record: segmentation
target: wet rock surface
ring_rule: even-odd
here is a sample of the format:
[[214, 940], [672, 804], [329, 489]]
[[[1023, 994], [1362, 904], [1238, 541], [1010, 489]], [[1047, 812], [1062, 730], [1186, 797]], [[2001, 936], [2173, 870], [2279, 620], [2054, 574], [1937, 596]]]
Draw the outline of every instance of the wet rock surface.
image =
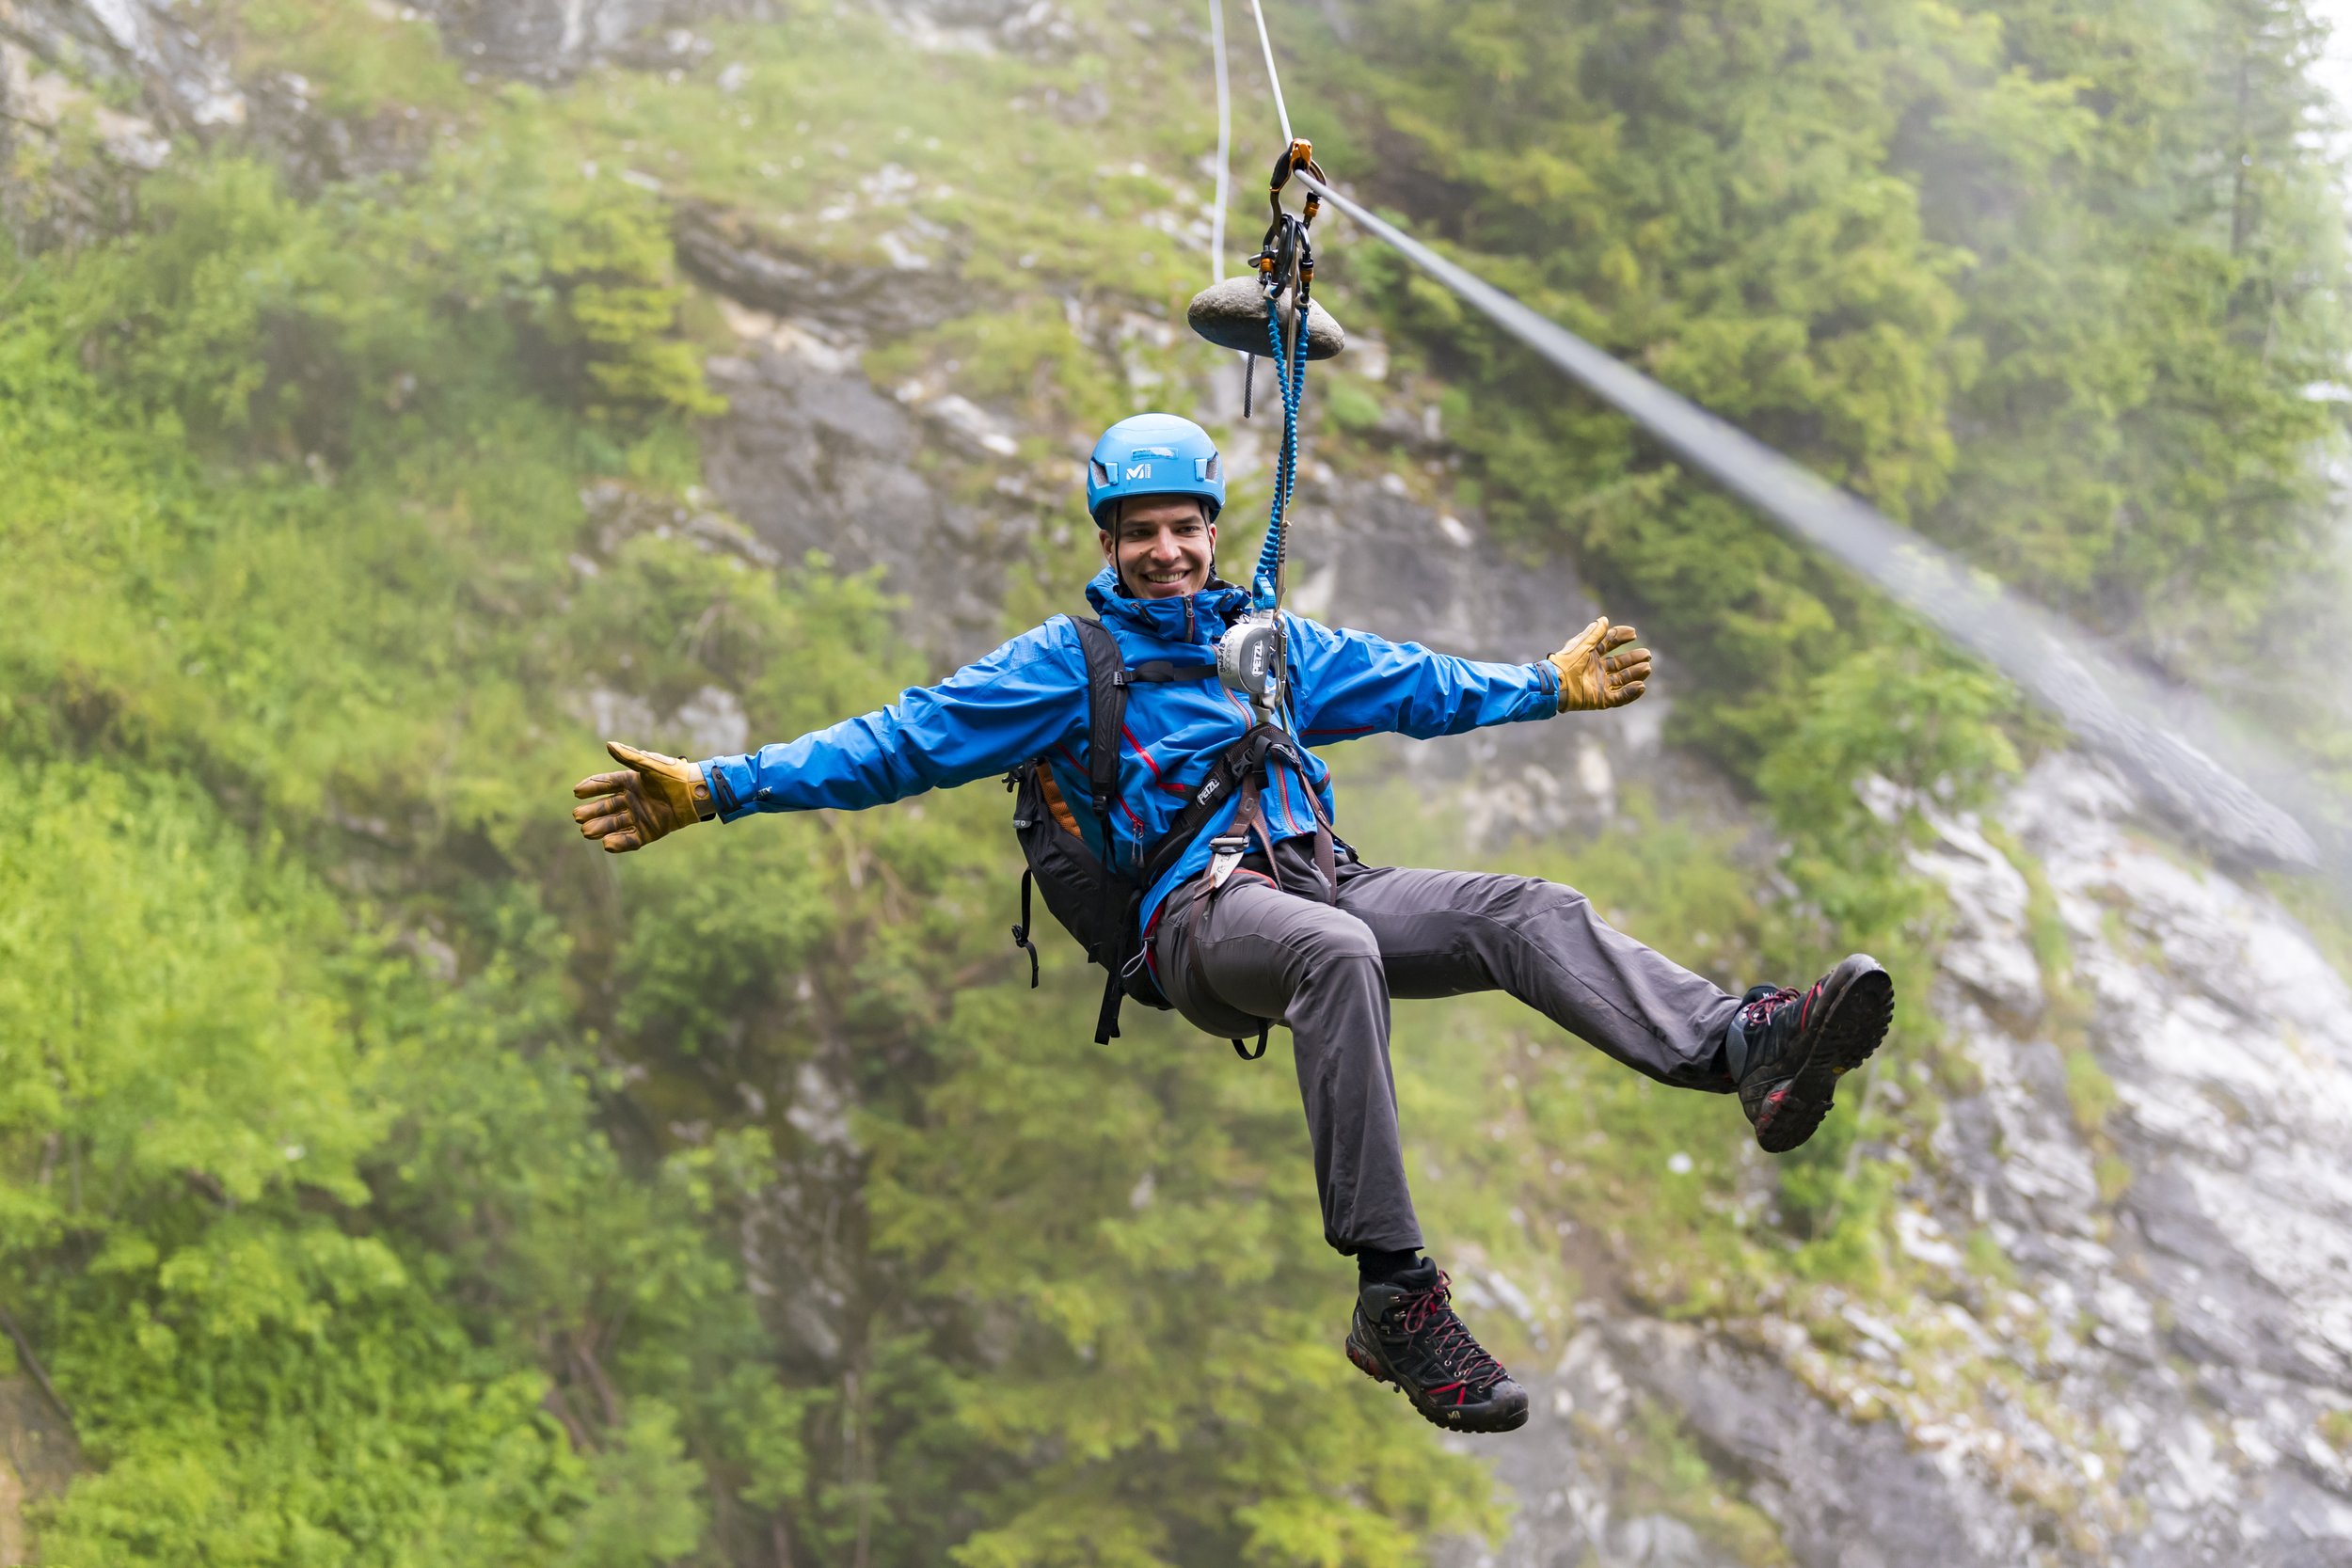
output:
[[768, 19], [771, 9], [760, 0], [424, 0], [411, 8], [437, 23], [451, 54], [487, 72], [549, 81], [561, 80], [591, 65], [619, 56], [659, 56], [691, 53], [693, 25], [717, 18]]
[[[2140, 821], [2132, 790], [2103, 765], [2065, 753], [2042, 761], [1985, 817], [1938, 817], [1915, 863], [1947, 890], [1950, 926], [1944, 966], [1925, 999], [1981, 1076], [1975, 1091], [1949, 1099], [1928, 1159], [1883, 1149], [1901, 1178], [1896, 1236], [1941, 1282], [1890, 1309], [1846, 1306], [1843, 1347], [1778, 1317], [1692, 1328], [1597, 1296], [1557, 1368], [1533, 1377], [1539, 1418], [1498, 1465], [1521, 1509], [1500, 1552], [1459, 1547], [1459, 1564], [1725, 1561], [1720, 1547], [1680, 1556], [1633, 1535], [1593, 1478], [1638, 1398], [1657, 1402], [1696, 1443], [1721, 1483], [1772, 1518], [1795, 1561], [1822, 1568], [1906, 1563], [2125, 1564], [2152, 1568], [2352, 1563], [2352, 993], [2294, 921], [2260, 892], [2193, 862]], [[2008, 1283], [1972, 1270], [1955, 1241], [1977, 1230], [2007, 1257]], [[2030, 857], [2048, 891], [2042, 903], [2010, 855]], [[2064, 958], [2049, 971], [2034, 950], [2037, 927]]]
[[881, 566], [885, 588], [907, 597], [906, 634], [937, 661], [969, 658], [999, 641], [1007, 562], [1018, 553], [1031, 524], [1019, 509], [987, 510], [954, 498], [935, 461], [959, 450], [952, 431], [876, 388], [837, 351], [810, 336], [770, 341], [710, 362], [711, 383], [729, 399], [730, 412], [711, 427], [705, 444], [705, 482], [728, 509], [782, 559], [794, 562], [818, 552], [838, 571], [855, 573]]
[[898, 335], [925, 328], [974, 308], [977, 302], [950, 267], [866, 267], [848, 265], [802, 251], [779, 231], [762, 229], [746, 214], [697, 203], [682, 204], [673, 226], [679, 260], [688, 272], [717, 291], [743, 304], [794, 321], [813, 324], [822, 332], [865, 341], [878, 334]]
[[166, 0], [0, 0], [0, 39], [80, 82], [119, 81], [135, 88], [140, 103], [136, 114], [168, 134], [200, 134], [243, 123], [247, 108], [224, 55], [194, 25], [194, 17], [178, 11]]

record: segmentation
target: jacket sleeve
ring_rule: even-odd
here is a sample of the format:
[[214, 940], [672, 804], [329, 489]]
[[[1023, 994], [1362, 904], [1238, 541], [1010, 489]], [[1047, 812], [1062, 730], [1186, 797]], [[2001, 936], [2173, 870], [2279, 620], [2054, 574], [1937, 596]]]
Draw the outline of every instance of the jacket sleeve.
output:
[[932, 687], [910, 689], [892, 705], [745, 755], [714, 757], [703, 764], [725, 821], [755, 812], [866, 808], [1000, 773], [1071, 738], [1085, 721], [1088, 679], [1077, 641], [1057, 619], [1020, 636]]
[[1377, 733], [1398, 733], [1420, 738], [1456, 734], [1487, 725], [1553, 717], [1558, 709], [1558, 673], [1547, 659], [1518, 665], [1474, 661], [1434, 652], [1417, 643], [1395, 643], [1366, 633], [1330, 627], [1295, 616], [1286, 616], [1294, 677], [1294, 712], [1301, 738], [1311, 746]]

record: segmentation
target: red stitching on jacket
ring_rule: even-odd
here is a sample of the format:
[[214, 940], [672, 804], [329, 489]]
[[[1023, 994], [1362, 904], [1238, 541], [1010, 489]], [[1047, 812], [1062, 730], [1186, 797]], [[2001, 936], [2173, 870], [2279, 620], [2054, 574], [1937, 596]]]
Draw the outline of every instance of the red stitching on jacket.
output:
[[1189, 797], [1190, 791], [1184, 785], [1168, 781], [1159, 768], [1129, 727], [1122, 722], [1122, 736], [1152, 773], [1156, 786], [1169, 793]]

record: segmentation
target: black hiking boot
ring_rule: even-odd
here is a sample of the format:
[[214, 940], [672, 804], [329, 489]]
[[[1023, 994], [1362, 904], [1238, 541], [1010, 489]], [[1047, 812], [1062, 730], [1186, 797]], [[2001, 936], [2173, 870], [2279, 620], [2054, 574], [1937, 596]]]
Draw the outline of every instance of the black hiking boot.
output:
[[1390, 1281], [1363, 1281], [1345, 1346], [1348, 1358], [1368, 1376], [1401, 1388], [1424, 1418], [1446, 1430], [1461, 1432], [1504, 1432], [1521, 1427], [1528, 1418], [1529, 1397], [1496, 1360], [1477, 1344], [1450, 1305], [1450, 1279], [1426, 1259]]
[[1832, 1104], [1836, 1079], [1867, 1059], [1879, 1046], [1893, 1017], [1892, 976], [1869, 956], [1858, 954], [1847, 958], [1808, 990], [1759, 986], [1749, 990], [1732, 1023], [1726, 1043], [1727, 1061], [1743, 1109], [1766, 1152], [1782, 1153], [1799, 1147], [1815, 1132]]

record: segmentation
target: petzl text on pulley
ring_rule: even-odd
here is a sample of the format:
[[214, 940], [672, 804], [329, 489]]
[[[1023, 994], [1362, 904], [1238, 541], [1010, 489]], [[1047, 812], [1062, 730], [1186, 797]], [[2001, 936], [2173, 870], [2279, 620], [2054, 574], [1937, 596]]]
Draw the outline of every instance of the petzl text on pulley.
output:
[[[1200, 336], [1218, 347], [1261, 356], [1268, 355], [1267, 305], [1260, 278], [1254, 273], [1228, 278], [1195, 295], [1187, 309], [1187, 322]], [[1310, 300], [1307, 324], [1307, 358], [1311, 361], [1335, 357], [1344, 348], [1344, 332], [1319, 301]], [[1295, 309], [1286, 296], [1280, 308], [1286, 334]]]

